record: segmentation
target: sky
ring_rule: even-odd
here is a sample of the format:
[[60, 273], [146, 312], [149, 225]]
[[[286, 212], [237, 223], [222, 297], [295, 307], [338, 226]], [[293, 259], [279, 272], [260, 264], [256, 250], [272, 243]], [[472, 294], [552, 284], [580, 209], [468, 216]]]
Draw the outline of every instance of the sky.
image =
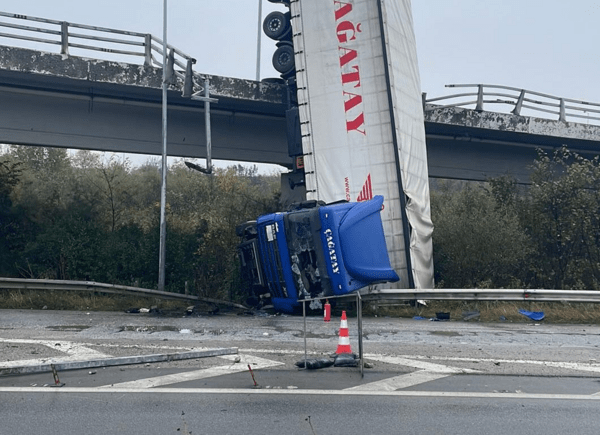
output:
[[[600, 2], [595, 0], [442, 0], [411, 0], [422, 89], [430, 99], [457, 91], [445, 88], [445, 84], [490, 84], [510, 86], [562, 97], [600, 103], [600, 87], [597, 82], [600, 72], [599, 42], [600, 38]], [[197, 59], [195, 70], [200, 73], [254, 79], [256, 74], [258, 0], [167, 0], [167, 42]], [[38, 17], [153, 34], [163, 38], [163, 0], [105, 0], [98, 2], [75, 0], [21, 0], [17, 2], [1, 2], [0, 11]], [[261, 78], [277, 77], [270, 60], [275, 47], [274, 42], [263, 36], [261, 43]], [[273, 10], [284, 7], [263, 0], [263, 17]], [[43, 50], [56, 52], [59, 46], [47, 46]], [[4, 40], [0, 37], [0, 44], [15, 45]]]

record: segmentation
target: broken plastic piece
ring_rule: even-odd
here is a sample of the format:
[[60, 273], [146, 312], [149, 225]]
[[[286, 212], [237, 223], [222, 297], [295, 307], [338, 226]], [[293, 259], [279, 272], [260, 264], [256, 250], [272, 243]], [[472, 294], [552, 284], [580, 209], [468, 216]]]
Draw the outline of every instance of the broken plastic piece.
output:
[[533, 320], [538, 321], [543, 320], [545, 316], [544, 312], [539, 311], [537, 312], [532, 312], [527, 310], [521, 309], [519, 311], [520, 315], [521, 314], [528, 317]]
[[476, 310], [472, 311], [468, 311], [462, 312], [463, 320], [468, 321], [466, 320], [470, 320], [481, 317], [480, 316], [480, 312]]

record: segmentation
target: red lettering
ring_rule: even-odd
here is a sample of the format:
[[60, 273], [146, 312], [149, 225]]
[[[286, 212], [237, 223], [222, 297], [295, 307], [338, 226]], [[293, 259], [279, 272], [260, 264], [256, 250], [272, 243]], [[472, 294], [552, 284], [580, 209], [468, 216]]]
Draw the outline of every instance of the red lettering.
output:
[[362, 103], [362, 96], [360, 95], [351, 93], [345, 91], [343, 92], [344, 96], [345, 97], [346, 97], [350, 96], [349, 100], [345, 98], [345, 102], [344, 105], [346, 113], [347, 112], [361, 103]]
[[356, 82], [355, 88], [360, 86], [360, 79], [359, 66], [356, 65], [351, 68], [355, 70], [354, 72], [346, 73], [342, 73], [342, 84], [346, 84]]
[[347, 127], [347, 131], [356, 131], [364, 135], [365, 135], [365, 131], [358, 128], [364, 124], [364, 115], [362, 112], [358, 117], [351, 121], [346, 121]]
[[[346, 43], [350, 40], [355, 40], [356, 38], [355, 34], [357, 30], [352, 22], [348, 21], [344, 21], [339, 23], [336, 29], [338, 40], [341, 43]], [[352, 31], [350, 39], [348, 39], [348, 33]]]
[[335, 9], [335, 20], [337, 21], [341, 18], [343, 17], [351, 11], [352, 11], [352, 4], [350, 3], [339, 1], [334, 1], [334, 5], [336, 6], [345, 5]]
[[343, 50], [345, 51], [344, 53], [340, 55], [340, 66], [342, 67], [344, 66], [353, 60], [357, 59], [358, 55], [357, 51], [353, 49], [349, 49], [344, 47], [339, 47], [339, 51]]

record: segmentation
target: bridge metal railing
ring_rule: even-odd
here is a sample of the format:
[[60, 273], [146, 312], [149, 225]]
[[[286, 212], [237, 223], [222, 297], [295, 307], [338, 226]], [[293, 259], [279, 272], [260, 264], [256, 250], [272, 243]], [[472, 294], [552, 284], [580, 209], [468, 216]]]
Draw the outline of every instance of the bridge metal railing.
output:
[[560, 121], [566, 122], [575, 119], [581, 123], [583, 119], [592, 124], [600, 124], [600, 104], [579, 100], [564, 98], [538, 92], [501, 85], [477, 84], [450, 84], [445, 87], [454, 88], [476, 88], [472, 91], [459, 93], [430, 99], [423, 93], [424, 110], [429, 111], [442, 108], [453, 107], [463, 107], [474, 106], [475, 111], [484, 111], [484, 105], [507, 105], [512, 108], [511, 113], [515, 115], [521, 115], [523, 109], [527, 109], [532, 113], [546, 117], [551, 114]]
[[[135, 32], [80, 24], [4, 12], [0, 12], [0, 28], [11, 29], [6, 31], [0, 31], [0, 38], [32, 42], [38, 44], [56, 45], [60, 47], [59, 53], [65, 58], [69, 56], [70, 49], [77, 49], [83, 53], [90, 52], [99, 52], [108, 53], [122, 59], [143, 58], [143, 65], [149, 67], [153, 66], [163, 68], [163, 40], [151, 34]], [[194, 79], [201, 80], [201, 76], [193, 71], [193, 66], [197, 60], [169, 44], [167, 44], [167, 79], [169, 83], [174, 84], [177, 77], [183, 81], [183, 95], [189, 97], [201, 88], [195, 86]], [[34, 26], [29, 24], [38, 23]]]

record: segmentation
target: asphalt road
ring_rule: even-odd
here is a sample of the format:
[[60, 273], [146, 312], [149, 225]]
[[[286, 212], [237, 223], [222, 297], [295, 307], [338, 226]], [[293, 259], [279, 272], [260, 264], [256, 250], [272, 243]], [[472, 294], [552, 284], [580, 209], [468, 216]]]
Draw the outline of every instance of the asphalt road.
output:
[[[554, 325], [534, 322], [489, 324], [459, 321], [437, 322], [382, 318], [363, 318], [365, 363], [364, 377], [356, 367], [332, 367], [315, 370], [300, 370], [294, 365], [305, 356], [303, 317], [238, 315], [156, 317], [149, 314], [0, 310], [0, 373], [33, 371], [32, 373], [0, 376], [0, 433], [80, 434], [83, 426], [88, 433], [242, 433], [246, 434], [405, 433], [523, 434], [528, 433], [598, 433], [600, 396], [599, 327], [595, 325]], [[308, 358], [328, 358], [338, 347], [339, 319], [325, 324], [320, 316], [306, 319], [306, 350]], [[157, 356], [184, 355], [223, 348], [231, 354], [171, 361], [144, 362]], [[357, 353], [357, 321], [350, 317], [348, 322], [352, 350]], [[58, 381], [47, 368], [49, 364], [74, 364], [79, 370], [58, 370]], [[137, 357], [139, 364], [109, 365], [123, 357]]]

